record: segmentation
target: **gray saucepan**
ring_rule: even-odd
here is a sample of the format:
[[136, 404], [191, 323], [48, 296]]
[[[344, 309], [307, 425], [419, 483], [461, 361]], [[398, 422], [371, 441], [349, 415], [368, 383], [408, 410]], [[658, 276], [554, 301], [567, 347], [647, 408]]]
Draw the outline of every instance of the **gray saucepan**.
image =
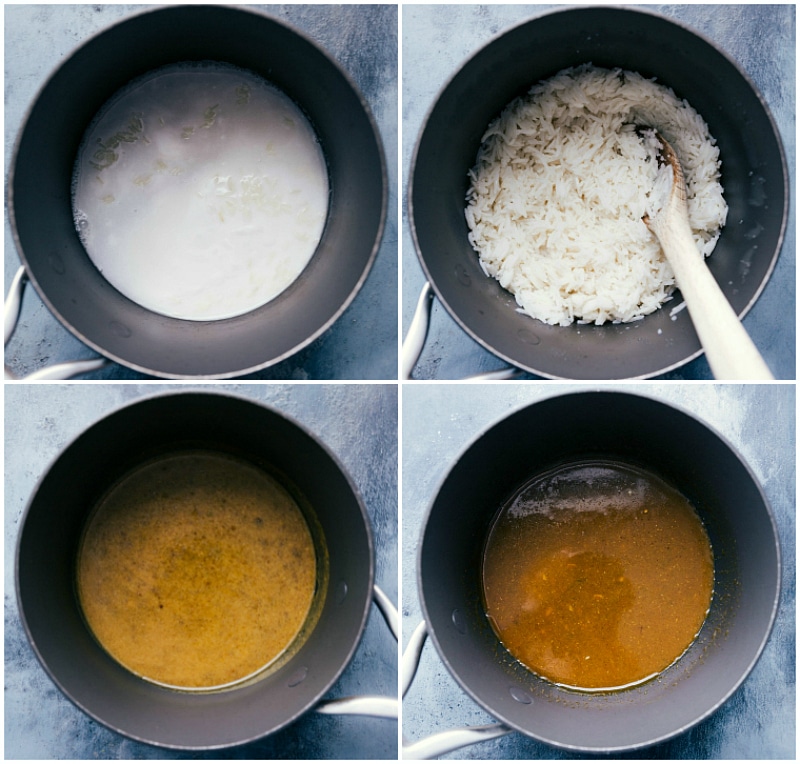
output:
[[[141, 372], [165, 378], [228, 378], [266, 368], [303, 348], [327, 330], [353, 300], [371, 269], [384, 228], [388, 192], [383, 148], [369, 107], [340, 65], [308, 38], [281, 21], [259, 12], [227, 6], [173, 6], [134, 14], [83, 43], [62, 63], [38, 93], [19, 134], [10, 170], [8, 202], [12, 232], [26, 273], [47, 307], [75, 336], [107, 358]], [[328, 219], [316, 253], [300, 278], [273, 301], [242, 316], [211, 322], [186, 321], [162, 316], [135, 304], [111, 286], [88, 258], [75, 229], [71, 204], [71, 181], [78, 148], [87, 127], [103, 104], [116, 92], [135, 77], [167, 64], [190, 61], [220, 61], [254, 71], [288, 94], [306, 113], [320, 140], [328, 167], [331, 190]]]
[[[249, 742], [281, 729], [312, 708], [332, 713], [335, 709], [320, 709], [319, 701], [349, 663], [363, 634], [373, 595], [374, 557], [370, 523], [359, 492], [335, 456], [309, 432], [277, 410], [232, 395], [196, 392], [155, 395], [121, 407], [90, 426], [63, 450], [38, 482], [23, 517], [17, 543], [16, 582], [20, 618], [34, 651], [52, 680], [74, 704], [105, 726], [136, 740], [173, 749], [195, 750], [214, 749]], [[103, 492], [129, 469], [152, 456], [189, 446], [201, 446], [237, 455], [267, 469], [312, 509], [328, 551], [329, 583], [320, 606], [320, 618], [301, 647], [281, 667], [252, 683], [222, 692], [202, 693], [177, 692], [145, 681], [122, 667], [100, 646], [87, 627], [75, 593], [74, 576], [75, 556], [87, 517]], [[393, 716], [391, 710], [380, 713], [381, 699], [371, 698], [372, 716]]]
[[722, 180], [729, 209], [728, 220], [708, 266], [737, 314], [743, 316], [759, 296], [771, 274], [780, 251], [788, 215], [788, 174], [780, 136], [762, 96], [747, 75], [725, 52], [688, 27], [647, 10], [600, 7], [583, 7], [546, 13], [498, 35], [466, 61], [442, 89], [424, 121], [412, 159], [408, 193], [409, 222], [419, 261], [436, 296], [455, 320], [477, 343], [519, 369], [548, 378], [579, 379], [645, 378], [665, 373], [697, 357], [702, 351], [687, 310], [671, 316], [671, 309], [682, 302], [678, 293], [668, 305], [639, 321], [625, 324], [550, 326], [519, 313], [513, 296], [494, 279], [486, 277], [467, 238], [468, 230], [464, 215], [468, 176], [486, 127], [512, 99], [566, 67], [588, 63], [601, 67], [629, 69], [657, 79], [691, 104], [706, 121], [721, 150]]
[[[576, 752], [614, 753], [639, 749], [676, 736], [714, 713], [745, 680], [759, 657], [770, 634], [779, 604], [781, 569], [780, 549], [774, 517], [762, 490], [747, 464], [721, 436], [682, 410], [642, 395], [597, 391], [555, 396], [521, 409], [486, 430], [458, 458], [438, 488], [424, 522], [418, 558], [419, 592], [427, 629], [447, 669], [468, 694], [503, 725], [496, 730], [476, 729], [491, 736], [514, 729], [545, 743]], [[491, 522], [500, 506], [532, 476], [557, 464], [587, 457], [602, 457], [638, 465], [665, 478], [692, 501], [707, 528], [715, 555], [714, 600], [702, 630], [688, 651], [655, 680], [626, 690], [598, 695], [569, 691], [536, 676], [513, 659], [496, 637], [482, 608], [480, 573], [483, 545]]]

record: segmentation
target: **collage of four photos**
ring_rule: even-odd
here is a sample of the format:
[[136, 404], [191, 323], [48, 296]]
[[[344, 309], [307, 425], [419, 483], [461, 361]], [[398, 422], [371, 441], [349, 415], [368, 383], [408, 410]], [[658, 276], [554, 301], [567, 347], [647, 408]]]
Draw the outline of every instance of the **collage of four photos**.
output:
[[4, 4], [5, 98], [4, 759], [497, 760], [532, 759], [796, 759], [796, 4], [432, 4], [403, 1], [378, 4]]

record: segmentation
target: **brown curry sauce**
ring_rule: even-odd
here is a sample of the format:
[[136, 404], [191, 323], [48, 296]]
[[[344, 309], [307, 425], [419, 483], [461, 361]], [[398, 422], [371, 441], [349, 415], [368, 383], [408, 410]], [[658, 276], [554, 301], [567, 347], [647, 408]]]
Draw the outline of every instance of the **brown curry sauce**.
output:
[[192, 451], [168, 455], [142, 465], [123, 477], [98, 504], [85, 530], [77, 562], [77, 591], [86, 621], [100, 644], [124, 667], [151, 681], [183, 689], [213, 688], [243, 680], [277, 660], [302, 632], [323, 579], [309, 526], [298, 504], [285, 488], [265, 472], [248, 463], [216, 452]]
[[617, 689], [651, 679], [679, 658], [695, 639], [709, 610], [713, 587], [713, 554], [704, 526], [688, 500], [658, 477], [631, 466], [607, 462], [584, 462], [562, 466], [532, 480], [501, 509], [494, 521], [485, 546], [482, 575], [485, 608], [493, 628], [510, 653], [533, 672], [557, 684], [589, 691]]

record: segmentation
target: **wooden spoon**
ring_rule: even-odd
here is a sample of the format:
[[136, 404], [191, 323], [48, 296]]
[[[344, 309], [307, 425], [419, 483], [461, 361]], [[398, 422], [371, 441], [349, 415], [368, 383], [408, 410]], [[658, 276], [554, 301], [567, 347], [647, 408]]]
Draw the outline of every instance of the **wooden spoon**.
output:
[[643, 221], [658, 238], [665, 255], [672, 268], [713, 374], [718, 379], [775, 379], [711, 273], [695, 243], [689, 223], [686, 199], [686, 188], [680, 162], [673, 148], [656, 130], [655, 135], [662, 147], [661, 154], [663, 161], [672, 167], [673, 182], [668, 199], [661, 210], [652, 217], [645, 215]]

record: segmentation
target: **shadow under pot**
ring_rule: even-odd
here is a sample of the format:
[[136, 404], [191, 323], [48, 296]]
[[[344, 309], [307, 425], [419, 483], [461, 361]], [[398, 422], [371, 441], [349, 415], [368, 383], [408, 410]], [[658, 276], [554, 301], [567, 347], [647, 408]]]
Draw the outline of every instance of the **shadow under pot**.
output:
[[[311, 434], [279, 412], [244, 399], [220, 394], [182, 393], [154, 396], [122, 407], [89, 427], [61, 452], [37, 485], [23, 517], [17, 545], [16, 580], [20, 617], [34, 651], [47, 673], [69, 700], [100, 723], [135, 740], [169, 748], [195, 750], [221, 748], [256, 740], [282, 728], [316, 706], [348, 665], [361, 638], [373, 597], [374, 555], [370, 524], [358, 491], [336, 458]], [[180, 495], [159, 505], [132, 498], [130, 478], [167, 465], [188, 455], [209, 454], [218, 462], [235, 465], [280, 488], [281, 495], [294, 506], [305, 528], [306, 562], [307, 612], [275, 661], [242, 674], [210, 681], [175, 680], [123, 667], [120, 653], [100, 630], [85, 586], [93, 553], [114, 534], [103, 532], [101, 519], [112, 517], [105, 531], [132, 517], [138, 520], [153, 511], [155, 528], [165, 528], [178, 519]], [[210, 567], [245, 538], [223, 527], [208, 545]], [[262, 502], [258, 517], [248, 518], [246, 505], [227, 524], [258, 522], [263, 511], [275, 513], [270, 533], [289, 517], [289, 510]], [[180, 576], [164, 573], [175, 560], [160, 559], [151, 566], [142, 558], [142, 581], [152, 571], [160, 575], [152, 589], [181, 581]], [[223, 588], [230, 579], [221, 577], [207, 583], [228, 599], [223, 608], [232, 618], [244, 594]], [[204, 549], [204, 545], [183, 543], [197, 525], [187, 522], [173, 549], [178, 555]], [[159, 593], [165, 607], [183, 608], [181, 596], [191, 599], [185, 587]], [[152, 625], [160, 611], [144, 610], [139, 625]], [[276, 601], [258, 607], [286, 607], [285, 586]], [[234, 494], [225, 494], [213, 510], [219, 515]], [[108, 509], [121, 491], [131, 502]], [[145, 531], [133, 529], [128, 537], [133, 544]], [[117, 619], [131, 601], [118, 603]], [[151, 539], [153, 549], [162, 542], [157, 533]], [[182, 632], [188, 655], [190, 634]], [[242, 623], [251, 628], [249, 611]], [[158, 490], [170, 491], [167, 481]]]
[[[86, 41], [65, 60], [42, 87], [28, 113], [17, 140], [9, 178], [9, 215], [13, 234], [24, 269], [48, 309], [76, 337], [107, 358], [142, 373], [167, 378], [227, 378], [257, 371], [283, 360], [302, 349], [327, 330], [355, 298], [374, 262], [385, 222], [387, 199], [385, 160], [377, 128], [366, 102], [342, 67], [312, 41], [283, 22], [254, 11], [221, 6], [177, 6], [146, 11], [127, 18]], [[73, 175], [84, 137], [101, 110], [131, 83], [169, 66], [184, 65], [198, 70], [198, 64], [219, 64], [252, 74], [285, 95], [302, 112], [321, 149], [328, 181], [327, 209], [319, 241], [300, 275], [272, 299], [209, 319], [159, 309], [138, 298], [125, 276], [114, 287], [88, 255], [77, 230], [72, 201]], [[183, 152], [192, 139], [206, 138], [225, 108], [213, 100], [198, 119], [206, 121], [191, 134], [175, 139]], [[132, 150], [131, 136], [123, 130], [119, 151]], [[185, 273], [194, 277], [197, 264], [186, 263]], [[168, 287], [182, 279], [161, 278]], [[225, 291], [219, 280], [214, 280], [213, 290]]]
[[[726, 441], [692, 415], [648, 397], [612, 392], [585, 392], [554, 397], [521, 409], [487, 430], [462, 453], [440, 486], [424, 522], [418, 562], [420, 596], [427, 628], [442, 661], [464, 690], [502, 725], [451, 738], [454, 747], [515, 730], [547, 744], [575, 752], [618, 753], [657, 744], [689, 729], [717, 710], [745, 680], [762, 652], [775, 620], [780, 592], [780, 551], [775, 522], [765, 496], [748, 466]], [[577, 691], [543, 678], [519, 662], [502, 643], [487, 616], [482, 568], [487, 539], [499, 509], [533, 480], [565, 465], [588, 462], [623, 465], [655, 476], [687, 498], [705, 528], [713, 554], [713, 594], [707, 615], [690, 646], [677, 660], [648, 681], [611, 692]]]

